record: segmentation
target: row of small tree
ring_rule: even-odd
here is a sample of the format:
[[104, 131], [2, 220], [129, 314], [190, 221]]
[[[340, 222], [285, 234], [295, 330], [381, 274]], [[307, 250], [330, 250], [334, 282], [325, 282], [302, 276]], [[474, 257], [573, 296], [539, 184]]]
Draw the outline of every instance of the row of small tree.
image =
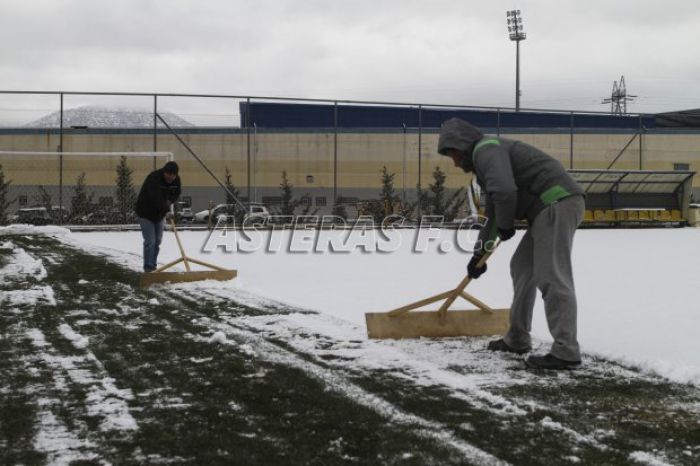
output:
[[[312, 210], [312, 206], [310, 202], [304, 203], [302, 199], [310, 197], [308, 193], [303, 198], [294, 198], [293, 191], [294, 186], [290, 182], [286, 171], [282, 171], [280, 187], [281, 194], [280, 199], [280, 203], [277, 207], [279, 215], [314, 215], [319, 209]], [[226, 202], [233, 215], [241, 216], [235, 220], [242, 220], [243, 213], [234, 207], [237, 204], [236, 199], [241, 197], [239, 191], [232, 182], [232, 174], [228, 167], [225, 167], [225, 171], [224, 184], [226, 188]]]
[[[133, 212], [137, 194], [134, 188], [132, 179], [133, 171], [127, 164], [127, 158], [122, 156], [116, 168], [115, 191], [115, 199], [116, 203], [112, 211], [114, 221], [125, 223], [133, 217]], [[93, 201], [94, 193], [88, 193], [86, 182], [86, 173], [82, 172], [76, 179], [76, 184], [73, 189], [70, 211], [65, 214], [72, 220], [76, 220], [95, 212], [98, 208]], [[9, 220], [9, 207], [18, 200], [9, 198], [9, 190], [12, 180], [6, 179], [1, 163], [0, 165], [0, 224], [7, 224]], [[54, 208], [52, 196], [43, 185], [39, 185], [37, 194], [34, 199], [36, 205], [44, 207], [49, 215], [54, 216], [58, 215], [58, 211]]]
[[[373, 216], [376, 222], [381, 223], [386, 216], [394, 214], [417, 217], [421, 215], [429, 215], [444, 216], [445, 220], [450, 221], [456, 217], [467, 201], [464, 188], [460, 188], [450, 194], [446, 187], [446, 175], [438, 165], [432, 173], [433, 181], [426, 190], [417, 185], [417, 200], [412, 203], [402, 203], [394, 188], [395, 173], [390, 173], [385, 165], [381, 171], [381, 189], [378, 199], [365, 201], [359, 209], [362, 214]], [[132, 181], [133, 171], [128, 165], [126, 157], [122, 157], [116, 168], [115, 204], [111, 212], [117, 222], [126, 223], [131, 220], [137, 195]], [[310, 202], [303, 202], [303, 198], [308, 198], [308, 193], [301, 198], [294, 198], [293, 188], [286, 171], [282, 171], [280, 187], [281, 196], [277, 214], [286, 215], [315, 215], [319, 209], [313, 209]], [[72, 220], [82, 218], [97, 210], [94, 200], [94, 193], [88, 193], [85, 171], [77, 177], [70, 208], [70, 216]], [[9, 198], [9, 188], [12, 180], [6, 180], [0, 164], [0, 224], [6, 224], [8, 220], [8, 209], [14, 201]], [[230, 214], [235, 215], [240, 222], [245, 212], [241, 209], [235, 209], [236, 199], [241, 195], [233, 183], [231, 172], [227, 166], [225, 170], [224, 183], [227, 189], [226, 204], [232, 206]], [[46, 207], [48, 212], [53, 212], [51, 195], [43, 186], [39, 186], [39, 193], [36, 200], [39, 205]], [[336, 203], [333, 207], [333, 214], [343, 218], [348, 217], [344, 204]]]
[[432, 173], [433, 181], [425, 191], [420, 185], [416, 187], [417, 199], [412, 203], [403, 203], [394, 188], [395, 173], [390, 173], [385, 165], [381, 171], [381, 190], [378, 199], [364, 202], [360, 208], [362, 214], [371, 215], [377, 223], [381, 223], [388, 215], [398, 215], [416, 218], [422, 215], [443, 216], [446, 221], [451, 221], [455, 219], [460, 211], [467, 202], [467, 198], [463, 186], [450, 194], [446, 186], [446, 175], [438, 165]]
[[[133, 219], [137, 194], [133, 184], [133, 170], [128, 166], [126, 157], [122, 156], [116, 168], [115, 191], [115, 204], [110, 212], [113, 221], [120, 223], [127, 223]], [[70, 215], [73, 220], [79, 219], [95, 212], [98, 208], [94, 202], [94, 193], [88, 193], [86, 181], [86, 173], [82, 172], [76, 179], [76, 184], [73, 189], [73, 196], [71, 200]]]

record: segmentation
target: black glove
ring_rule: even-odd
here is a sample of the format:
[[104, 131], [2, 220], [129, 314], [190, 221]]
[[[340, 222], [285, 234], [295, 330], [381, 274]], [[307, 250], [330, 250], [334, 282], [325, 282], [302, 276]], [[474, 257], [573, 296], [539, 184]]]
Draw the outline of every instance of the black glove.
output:
[[515, 233], [515, 228], [505, 229], [498, 228], [498, 237], [499, 237], [501, 241], [506, 241], [513, 237]]
[[467, 267], [468, 275], [473, 279], [478, 279], [481, 275], [487, 271], [487, 266], [485, 262], [481, 268], [477, 268], [477, 263], [481, 260], [482, 256], [475, 254], [471, 259]]

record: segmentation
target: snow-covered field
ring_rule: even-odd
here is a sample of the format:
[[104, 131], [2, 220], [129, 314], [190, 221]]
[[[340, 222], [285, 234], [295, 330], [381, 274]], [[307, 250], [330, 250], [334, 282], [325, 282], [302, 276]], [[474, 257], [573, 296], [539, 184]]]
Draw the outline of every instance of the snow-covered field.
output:
[[[95, 464], [496, 464], [696, 464], [700, 453], [700, 394], [694, 318], [691, 260], [698, 230], [580, 231], [575, 259], [579, 286], [584, 367], [576, 371], [555, 374], [525, 370], [520, 356], [485, 351], [486, 337], [402, 341], [366, 340], [363, 313], [385, 310], [454, 286], [463, 274], [468, 254], [435, 252], [454, 232], [428, 242], [428, 252], [412, 253], [416, 230], [400, 231], [403, 246], [391, 253], [304, 253], [300, 252], [202, 253], [206, 232], [182, 232], [188, 254], [239, 270], [240, 278], [226, 283], [210, 281], [138, 288], [141, 240], [138, 232], [71, 233], [61, 228], [0, 227], [0, 436], [0, 464], [71, 464], [74, 460]], [[488, 275], [473, 283], [470, 291], [495, 307], [507, 306], [510, 298], [507, 262], [516, 242], [507, 242], [495, 253]], [[537, 308], [535, 351], [546, 351], [548, 336]], [[161, 263], [178, 256], [172, 233], [166, 233]], [[281, 252], [291, 231], [272, 235]], [[347, 231], [322, 233], [338, 244]], [[665, 281], [641, 271], [665, 270]], [[651, 244], [665, 249], [663, 254], [648, 253]], [[296, 250], [309, 243], [297, 237]]]
[[[700, 291], [697, 259], [700, 255], [700, 229], [579, 230], [574, 251], [575, 276], [579, 301], [579, 339], [584, 352], [617, 360], [657, 373], [679, 382], [700, 383]], [[207, 288], [220, 288], [241, 291], [323, 313], [364, 327], [364, 313], [388, 310], [454, 287], [462, 279], [469, 254], [458, 250], [442, 254], [437, 246], [454, 237], [455, 231], [442, 229], [441, 236], [429, 241], [428, 252], [413, 253], [417, 230], [401, 230], [401, 247], [390, 253], [353, 251], [348, 253], [307, 253], [286, 251], [291, 235], [301, 233], [288, 231], [263, 234], [263, 244], [273, 244], [273, 253], [262, 248], [253, 252], [201, 252], [209, 233], [201, 231], [180, 231], [186, 251], [190, 256], [238, 270], [238, 279], [226, 283], [206, 284]], [[140, 232], [92, 232], [63, 235], [64, 240], [87, 250], [106, 254], [137, 271], [140, 267], [141, 241]], [[513, 239], [503, 244], [490, 260], [488, 273], [470, 286], [470, 292], [494, 307], [508, 308], [512, 295], [508, 264], [522, 232]], [[545, 342], [550, 341], [541, 301], [537, 301], [533, 326], [533, 335]], [[179, 255], [173, 233], [165, 232], [159, 263], [167, 263]], [[349, 233], [342, 231], [324, 231], [321, 243], [334, 235], [346, 238]], [[304, 244], [304, 238], [296, 236], [293, 244]], [[305, 233], [312, 243], [315, 233]]]

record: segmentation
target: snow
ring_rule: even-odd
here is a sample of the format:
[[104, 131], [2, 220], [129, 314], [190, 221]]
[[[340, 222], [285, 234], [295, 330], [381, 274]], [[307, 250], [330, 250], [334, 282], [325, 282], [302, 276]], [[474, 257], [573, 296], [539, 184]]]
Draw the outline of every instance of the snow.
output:
[[[81, 356], [65, 356], [58, 354], [54, 347], [49, 343], [41, 330], [33, 328], [27, 330], [27, 335], [37, 349], [41, 350], [37, 355], [52, 371], [55, 386], [59, 391], [66, 390], [67, 385], [64, 377], [65, 373], [72, 383], [83, 386], [87, 389], [86, 403], [88, 415], [99, 418], [101, 431], [132, 431], [138, 429], [138, 425], [129, 410], [128, 401], [133, 399], [132, 389], [120, 389], [114, 385], [114, 379], [108, 376], [102, 365], [92, 352], [86, 350]], [[75, 344], [74, 340], [82, 342], [83, 337], [76, 333], [68, 326], [61, 325], [58, 330], [62, 335], [72, 341], [77, 348], [85, 350]]]
[[94, 448], [94, 444], [89, 439], [81, 440], [75, 433], [71, 432], [65, 424], [50, 411], [43, 406], [54, 402], [45, 399], [44, 402], [39, 404], [43, 407], [37, 414], [36, 429], [37, 431], [34, 440], [34, 448], [38, 451], [47, 454], [46, 464], [59, 466], [74, 464], [74, 462], [94, 460], [97, 456], [95, 453], [87, 453], [82, 450]]
[[13, 224], [8, 226], [0, 226], [0, 236], [17, 235], [45, 235], [49, 236], [64, 235], [71, 233], [68, 229], [56, 226], [38, 226], [26, 224]]
[[59, 331], [66, 339], [70, 341], [76, 349], [83, 349], [87, 347], [89, 343], [89, 339], [75, 332], [70, 325], [64, 323], [59, 326]]
[[646, 465], [651, 466], [669, 466], [672, 464], [662, 460], [655, 456], [649, 453], [640, 451], [636, 451], [629, 455], [629, 459], [637, 463]]
[[540, 422], [543, 427], [547, 429], [558, 431], [564, 433], [568, 435], [577, 442], [589, 444], [601, 450], [608, 449], [603, 445], [599, 444], [596, 440], [590, 437], [582, 435], [579, 433], [569, 428], [563, 426], [561, 423], [553, 421], [549, 416], [545, 416]]
[[[575, 278], [579, 303], [579, 340], [585, 353], [609, 358], [662, 375], [677, 382], [700, 384], [700, 340], [696, 336], [700, 326], [696, 308], [700, 298], [695, 260], [700, 255], [700, 229], [578, 230], [574, 250]], [[458, 249], [443, 254], [438, 246], [454, 238], [454, 230], [442, 230], [433, 240], [427, 240], [428, 252], [415, 253], [412, 246], [427, 241], [417, 237], [419, 230], [400, 230], [401, 245], [392, 252], [363, 252], [360, 248], [347, 253], [291, 252], [304, 240], [290, 231], [268, 233], [261, 243], [282, 246], [248, 252], [226, 253], [221, 248], [211, 253], [201, 251], [207, 240], [207, 231], [180, 231], [187, 254], [198, 259], [238, 270], [238, 278], [229, 282], [202, 282], [190, 286], [242, 301], [276, 301], [319, 312], [364, 327], [364, 313], [388, 310], [452, 288], [463, 278], [469, 254]], [[92, 252], [105, 254], [136, 271], [141, 267], [141, 237], [139, 232], [91, 232], [66, 235], [62, 239]], [[512, 298], [512, 287], [509, 275], [509, 260], [523, 232], [519, 231], [514, 239], [503, 244], [490, 260], [488, 273], [470, 286], [468, 291], [495, 308], [507, 308]], [[533, 335], [544, 342], [550, 342], [542, 302], [538, 299], [534, 314]], [[161, 249], [160, 263], [173, 261], [179, 254], [173, 234], [166, 232]], [[341, 231], [324, 231], [320, 235], [323, 242], [346, 234]]]
[[[336, 392], [360, 405], [377, 413], [393, 424], [416, 427], [420, 430], [420, 435], [449, 446], [457, 450], [471, 463], [487, 465], [501, 465], [505, 463], [487, 452], [461, 439], [453, 431], [442, 424], [406, 411], [375, 394], [364, 389], [342, 373], [325, 366], [317, 364], [300, 354], [287, 351], [275, 344], [261, 338], [259, 333], [254, 333], [229, 325], [218, 324], [225, 328], [226, 332], [220, 331], [228, 336], [229, 340], [243, 340], [245, 345], [258, 348], [260, 357], [273, 364], [279, 364], [299, 370], [323, 383], [327, 390]], [[264, 371], [251, 376], [260, 377], [266, 375]], [[208, 318], [199, 318], [200, 323], [204, 323]], [[198, 341], [200, 337], [192, 335], [190, 337]], [[239, 318], [231, 318], [240, 324]], [[253, 320], [246, 320], [246, 324], [251, 324]]]
[[4, 306], [36, 306], [40, 304], [54, 306], [57, 304], [55, 299], [54, 292], [51, 286], [46, 285], [44, 286], [37, 286], [22, 290], [14, 290], [4, 291], [0, 290], [0, 303]]
[[47, 277], [47, 272], [43, 265], [42, 261], [33, 257], [23, 249], [17, 247], [12, 243], [8, 241], [0, 245], [0, 249], [12, 251], [6, 265], [0, 269], [0, 280], [5, 280], [9, 278], [19, 278], [21, 279], [32, 278], [37, 281], [41, 281]]
[[[90, 128], [153, 128], [153, 110], [144, 108], [110, 107], [91, 105], [86, 105], [73, 108], [64, 109], [62, 115], [60, 111], [54, 112], [25, 125], [32, 128], [42, 128], [59, 127], [63, 118], [63, 127], [80, 126], [86, 126]], [[192, 127], [191, 123], [174, 114], [167, 112], [159, 112], [164, 119], [173, 127]]]
[[209, 339], [208, 342], [211, 343], [223, 344], [227, 344], [228, 342], [227, 338], [224, 332], [220, 331], [217, 331], [219, 332], [215, 332]]

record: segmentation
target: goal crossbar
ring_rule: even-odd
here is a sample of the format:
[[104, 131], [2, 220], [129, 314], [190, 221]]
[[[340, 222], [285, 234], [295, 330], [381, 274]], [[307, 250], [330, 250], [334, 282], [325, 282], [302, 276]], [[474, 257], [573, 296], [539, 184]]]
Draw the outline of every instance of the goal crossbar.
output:
[[142, 157], [146, 158], [151, 157], [166, 157], [169, 161], [173, 160], [173, 152], [61, 152], [19, 151], [0, 151], [0, 156], [6, 155], [13, 156], [65, 156], [94, 156], [99, 157], [114, 156], [118, 157], [122, 156], [127, 157]]

